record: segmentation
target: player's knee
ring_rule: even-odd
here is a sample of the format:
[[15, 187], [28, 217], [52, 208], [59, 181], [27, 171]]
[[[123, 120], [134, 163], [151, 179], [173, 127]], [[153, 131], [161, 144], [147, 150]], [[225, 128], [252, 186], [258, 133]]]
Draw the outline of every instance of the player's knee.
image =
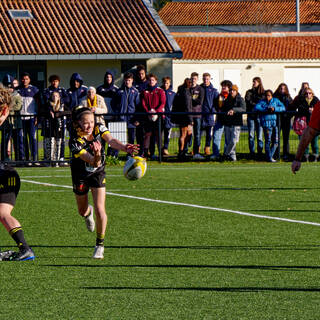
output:
[[84, 208], [78, 208], [78, 211], [81, 216], [86, 216], [88, 213], [88, 208], [89, 210], [88, 206], [87, 208], [82, 207]]
[[107, 217], [105, 209], [102, 207], [97, 207], [97, 209], [95, 211], [96, 216], [100, 218], [101, 219], [105, 219]]

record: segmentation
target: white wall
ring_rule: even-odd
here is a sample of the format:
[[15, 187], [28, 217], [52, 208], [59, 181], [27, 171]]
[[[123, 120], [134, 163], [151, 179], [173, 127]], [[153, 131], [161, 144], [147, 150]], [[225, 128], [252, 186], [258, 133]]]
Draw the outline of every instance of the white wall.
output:
[[198, 72], [200, 76], [200, 81], [204, 72], [209, 72], [213, 77], [213, 83], [216, 88], [220, 89], [220, 82], [228, 77], [233, 82], [238, 85], [242, 96], [252, 85], [252, 79], [257, 76], [261, 77], [265, 89], [270, 89], [275, 91], [278, 86], [281, 82], [288, 82], [291, 95], [294, 97], [296, 93], [293, 89], [301, 86], [301, 82], [306, 81], [310, 82], [314, 90], [320, 95], [320, 71], [320, 60], [316, 62], [263, 62], [251, 61], [235, 63], [233, 62], [225, 62], [207, 61], [203, 62], [199, 61], [173, 60], [173, 83], [174, 91], [182, 83], [186, 77], [190, 77], [191, 72]]
[[285, 68], [284, 73], [284, 82], [287, 84], [292, 95], [297, 95], [301, 87], [301, 83], [304, 82], [309, 82], [310, 87], [312, 88], [315, 93], [316, 96], [320, 97], [320, 67], [316, 68], [315, 67], [311, 68], [306, 68], [302, 67], [298, 68], [296, 67], [294, 68]]

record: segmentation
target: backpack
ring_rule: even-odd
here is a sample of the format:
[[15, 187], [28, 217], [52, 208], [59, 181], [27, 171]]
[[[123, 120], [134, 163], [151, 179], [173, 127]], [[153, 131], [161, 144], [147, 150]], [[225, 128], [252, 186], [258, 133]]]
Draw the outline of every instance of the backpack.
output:
[[293, 125], [293, 129], [296, 134], [300, 136], [301, 136], [304, 130], [307, 126], [307, 120], [305, 116], [295, 116], [294, 118]]

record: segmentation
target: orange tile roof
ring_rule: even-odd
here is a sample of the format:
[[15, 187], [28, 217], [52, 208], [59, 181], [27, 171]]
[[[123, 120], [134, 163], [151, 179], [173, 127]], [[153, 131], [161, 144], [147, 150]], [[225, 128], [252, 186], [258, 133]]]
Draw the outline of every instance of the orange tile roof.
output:
[[[174, 49], [166, 36], [155, 20], [142, 0], [47, 0], [0, 0], [0, 55], [42, 55], [65, 54], [126, 54], [173, 53]], [[21, 9], [30, 10], [35, 19], [25, 19], [15, 20], [11, 19], [8, 13], [8, 9]]]
[[[281, 24], [295, 24], [296, 20], [296, 0], [249, 0], [245, 1], [230, 1], [218, 2], [214, 1], [200, 2], [171, 2], [166, 4], [159, 12], [159, 16], [167, 26], [178, 26], [233, 25]], [[316, 0], [300, 0], [300, 24], [309, 24], [320, 23], [320, 1]]]
[[183, 52], [183, 59], [198, 60], [293, 60], [320, 59], [320, 32], [308, 33], [277, 33], [273, 34], [241, 33], [234, 34], [212, 33], [195, 33], [191, 34], [175, 33], [172, 34]]

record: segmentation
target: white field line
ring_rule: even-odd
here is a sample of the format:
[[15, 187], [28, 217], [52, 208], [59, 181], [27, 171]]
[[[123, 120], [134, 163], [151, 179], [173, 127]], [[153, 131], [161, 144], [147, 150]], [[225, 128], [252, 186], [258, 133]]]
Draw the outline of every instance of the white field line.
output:
[[19, 193], [64, 193], [67, 191], [63, 190], [52, 190], [54, 191], [50, 190], [52, 191], [46, 190], [20, 190]]
[[[70, 178], [70, 174], [68, 175], [42, 175], [34, 176], [36, 175], [28, 176], [21, 176], [21, 178]], [[106, 174], [107, 177], [118, 177], [123, 175], [120, 174], [116, 175], [112, 175]]]
[[[106, 192], [107, 196], [108, 195], [144, 201], [165, 204], [188, 207], [200, 209], [204, 209], [214, 211], [232, 213], [244, 216], [273, 220], [309, 225], [320, 226], [320, 223], [306, 221], [290, 219], [278, 217], [264, 215], [260, 215], [234, 210], [204, 206], [192, 204], [177, 202], [153, 199], [142, 197], [133, 196], [110, 192]], [[68, 185], [61, 185], [48, 183], [40, 182], [29, 180], [21, 179], [21, 181], [28, 183], [41, 185], [51, 187], [56, 187], [72, 189], [72, 186]]]

